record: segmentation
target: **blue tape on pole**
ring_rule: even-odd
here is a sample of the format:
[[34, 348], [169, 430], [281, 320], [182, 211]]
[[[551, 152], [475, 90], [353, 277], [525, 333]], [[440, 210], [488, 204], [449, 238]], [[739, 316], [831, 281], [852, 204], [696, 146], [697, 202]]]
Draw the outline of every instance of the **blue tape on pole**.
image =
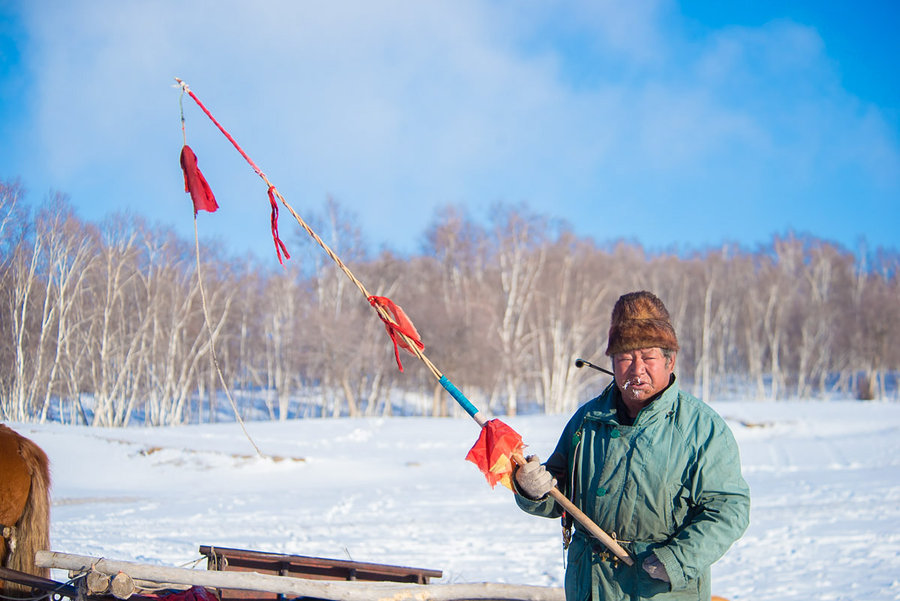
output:
[[465, 396], [453, 383], [449, 381], [445, 375], [442, 375], [439, 382], [458, 403], [470, 416], [474, 417], [478, 410]]

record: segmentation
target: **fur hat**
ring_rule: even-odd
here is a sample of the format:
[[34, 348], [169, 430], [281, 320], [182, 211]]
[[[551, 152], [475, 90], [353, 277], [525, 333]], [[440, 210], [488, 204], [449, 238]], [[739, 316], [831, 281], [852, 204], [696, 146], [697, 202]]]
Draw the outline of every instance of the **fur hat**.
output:
[[645, 291], [627, 293], [618, 299], [612, 311], [606, 355], [610, 356], [620, 353], [637, 349], [656, 347], [677, 351], [679, 347], [675, 331], [670, 321], [670, 316], [662, 301], [652, 293]]

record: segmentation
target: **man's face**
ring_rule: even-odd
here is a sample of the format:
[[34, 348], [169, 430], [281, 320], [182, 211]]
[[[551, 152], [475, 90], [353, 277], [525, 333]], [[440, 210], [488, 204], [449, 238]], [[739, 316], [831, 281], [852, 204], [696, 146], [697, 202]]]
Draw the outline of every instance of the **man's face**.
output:
[[625, 401], [640, 402], [645, 401], [664, 389], [668, 385], [675, 366], [675, 353], [673, 352], [670, 358], [666, 358], [661, 349], [656, 347], [633, 350], [613, 355], [613, 366], [617, 385]]

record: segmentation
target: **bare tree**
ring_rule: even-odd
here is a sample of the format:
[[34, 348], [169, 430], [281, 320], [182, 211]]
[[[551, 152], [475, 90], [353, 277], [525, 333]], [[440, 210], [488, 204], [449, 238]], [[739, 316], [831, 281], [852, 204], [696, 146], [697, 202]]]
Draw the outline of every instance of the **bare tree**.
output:
[[[106, 224], [95, 280], [92, 283], [92, 298], [86, 300], [91, 308], [90, 327], [85, 340], [93, 355], [87, 380], [94, 397], [92, 425], [111, 426], [124, 424], [129, 413], [126, 398], [127, 388], [135, 382], [135, 370], [144, 333], [151, 323], [146, 317], [150, 311], [138, 277], [137, 264], [140, 231], [136, 225], [119, 216]], [[132, 396], [133, 403], [137, 396]]]
[[877, 269], [869, 269], [867, 251], [861, 249], [855, 271], [855, 280], [851, 296], [851, 314], [853, 318], [847, 323], [851, 359], [849, 363], [850, 376], [859, 399], [867, 400], [886, 397], [885, 376], [886, 372], [897, 369], [896, 335], [898, 330], [896, 323], [900, 315], [897, 299], [897, 260], [883, 259]]
[[[426, 234], [426, 259], [420, 260], [413, 270], [417, 275], [416, 295], [411, 306], [415, 308], [416, 321], [426, 342], [428, 355], [449, 379], [474, 399], [484, 396], [493, 384], [495, 377], [494, 345], [490, 344], [494, 303], [492, 286], [487, 284], [488, 234], [458, 207], [449, 206], [441, 209]], [[435, 416], [446, 416], [458, 412], [456, 404], [436, 381], [431, 385], [432, 397], [430, 413]]]
[[[320, 414], [338, 416], [346, 410], [350, 415], [359, 415], [364, 409], [359, 404], [377, 402], [385, 385], [386, 354], [376, 356], [374, 342], [376, 334], [383, 346], [385, 339], [381, 324], [359, 289], [319, 248], [313, 248], [311, 253], [314, 270], [311, 280], [307, 364], [321, 393]], [[329, 246], [367, 289], [370, 294], [378, 294], [372, 283], [372, 274], [366, 271], [367, 259], [366, 245], [359, 228], [352, 224], [352, 216], [345, 215], [337, 202], [329, 198], [323, 219], [310, 221]]]
[[832, 246], [816, 243], [811, 248], [804, 262], [803, 275], [803, 293], [796, 314], [798, 341], [793, 346], [797, 355], [795, 368], [797, 397], [802, 398], [811, 398], [814, 389], [823, 392], [828, 374], [830, 370], [835, 339], [835, 287], [845, 266], [845, 261]]
[[537, 287], [534, 319], [537, 378], [535, 397], [545, 411], [554, 413], [571, 411], [577, 404], [580, 397], [594, 381], [595, 373], [580, 372], [574, 365], [574, 358], [584, 355], [592, 358], [602, 337], [597, 335], [608, 326], [607, 309], [614, 299], [611, 290], [611, 281], [604, 276], [606, 258], [588, 241], [576, 239], [569, 234], [564, 234], [549, 250], [547, 265]]
[[698, 293], [692, 313], [695, 317], [696, 328], [692, 331], [682, 328], [682, 334], [685, 340], [693, 341], [697, 348], [694, 365], [693, 382], [701, 398], [707, 401], [715, 400], [716, 394], [714, 382], [725, 377], [725, 365], [728, 360], [728, 350], [731, 346], [731, 332], [735, 329], [737, 306], [732, 279], [728, 277], [734, 260], [731, 256], [732, 250], [726, 246], [716, 252], [706, 253], [701, 260], [690, 262], [698, 268], [691, 270], [691, 277], [685, 279], [692, 282]]
[[28, 369], [29, 341], [28, 331], [33, 331], [34, 326], [30, 324], [29, 304], [35, 284], [37, 265], [35, 248], [38, 244], [29, 225], [30, 216], [23, 202], [23, 191], [20, 184], [0, 182], [0, 241], [2, 245], [2, 259], [0, 275], [1, 290], [3, 295], [4, 311], [0, 320], [3, 325], [3, 344], [0, 350], [3, 368], [2, 383], [2, 395], [4, 400], [0, 405], [0, 415], [3, 419], [24, 420], [31, 413], [26, 401]]
[[34, 398], [42, 380], [44, 328], [50, 318], [46, 302], [46, 288], [39, 271], [44, 257], [45, 236], [36, 233], [29, 237], [22, 237], [13, 251], [11, 258], [9, 283], [13, 365], [14, 367], [10, 383], [9, 400], [6, 412], [9, 418], [23, 420], [31, 416], [35, 409]]
[[494, 225], [495, 251], [500, 289], [497, 319], [495, 329], [499, 346], [497, 356], [500, 369], [491, 404], [502, 394], [505, 402], [505, 410], [508, 415], [515, 415], [518, 410], [518, 397], [523, 366], [530, 366], [534, 358], [530, 352], [534, 338], [528, 327], [529, 314], [533, 307], [536, 291], [536, 283], [545, 266], [547, 247], [545, 243], [549, 226], [547, 220], [506, 207], [496, 207], [492, 218]]
[[[609, 377], [573, 368], [574, 357], [602, 362], [612, 302], [623, 292], [651, 289], [666, 302], [681, 343], [678, 371], [681, 385], [709, 401], [753, 386], [755, 397], [775, 399], [854, 392], [861, 398], [890, 398], [900, 362], [900, 288], [897, 252], [861, 248], [854, 254], [823, 240], [789, 235], [751, 252], [731, 246], [689, 254], [672, 252], [649, 254], [638, 244], [619, 241], [603, 247], [521, 207], [496, 206], [487, 229], [456, 207], [444, 207], [426, 233], [422, 255], [400, 256], [385, 249], [373, 259], [353, 218], [330, 199], [316, 229], [374, 295], [390, 297], [414, 319], [432, 361], [483, 408], [514, 414], [527, 407], [566, 413]], [[242, 417], [252, 416], [262, 400], [271, 420], [296, 415], [389, 415], [400, 405], [407, 411], [442, 416], [461, 412], [422, 364], [403, 353], [404, 373], [399, 372], [385, 328], [356, 285], [305, 236], [285, 269], [268, 269], [251, 260], [233, 261], [216, 245], [203, 245], [198, 262], [191, 245], [166, 228], [151, 228], [135, 217], [115, 216], [100, 227], [79, 220], [63, 195], [54, 195], [32, 216], [17, 182], [0, 184], [0, 419], [50, 419], [71, 410], [94, 425], [123, 426], [135, 417], [152, 426], [202, 418], [204, 397], [208, 397], [210, 420], [215, 418], [223, 381], [243, 404]]]
[[[68, 200], [57, 194], [37, 216], [37, 236], [46, 238], [46, 294], [41, 329], [36, 357], [44, 357], [44, 347], [48, 345], [49, 370], [43, 382], [44, 390], [40, 405], [39, 420], [45, 422], [53, 392], [61, 393], [62, 389], [57, 383], [61, 372], [65, 373], [64, 363], [68, 361], [71, 348], [69, 341], [75, 338], [77, 329], [83, 327], [84, 323], [77, 314], [92, 265], [97, 256], [97, 228], [83, 224], [75, 215]], [[55, 338], [50, 339], [55, 328]]]
[[297, 271], [292, 268], [271, 274], [267, 279], [262, 304], [256, 309], [262, 313], [263, 353], [265, 359], [266, 389], [274, 393], [277, 411], [269, 404], [270, 418], [285, 421], [289, 416], [291, 400], [302, 385], [304, 338], [308, 333], [307, 312], [303, 307], [310, 302], [310, 294], [299, 284]]

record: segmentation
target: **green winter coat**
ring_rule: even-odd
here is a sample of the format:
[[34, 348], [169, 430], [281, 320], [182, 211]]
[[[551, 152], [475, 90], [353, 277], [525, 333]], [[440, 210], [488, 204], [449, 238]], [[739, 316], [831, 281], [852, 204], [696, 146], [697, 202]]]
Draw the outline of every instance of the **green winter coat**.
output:
[[[600, 543], [587, 534], [576, 521], [568, 553], [565, 580], [566, 601], [652, 599], [656, 601], [710, 600], [710, 566], [742, 535], [749, 523], [749, 488], [741, 474], [739, 450], [725, 421], [702, 401], [679, 390], [674, 378], [667, 390], [639, 413], [632, 426], [620, 424], [616, 416], [616, 398], [620, 393], [613, 383], [598, 397], [586, 403], [572, 416], [546, 466], [558, 481], [558, 488], [608, 534], [614, 534], [636, 561], [631, 567], [615, 560]], [[551, 498], [535, 501], [516, 493], [517, 504], [527, 512], [544, 517], [560, 517], [561, 509]], [[653, 552], [665, 567], [672, 583], [652, 579], [640, 566], [645, 558]]]

